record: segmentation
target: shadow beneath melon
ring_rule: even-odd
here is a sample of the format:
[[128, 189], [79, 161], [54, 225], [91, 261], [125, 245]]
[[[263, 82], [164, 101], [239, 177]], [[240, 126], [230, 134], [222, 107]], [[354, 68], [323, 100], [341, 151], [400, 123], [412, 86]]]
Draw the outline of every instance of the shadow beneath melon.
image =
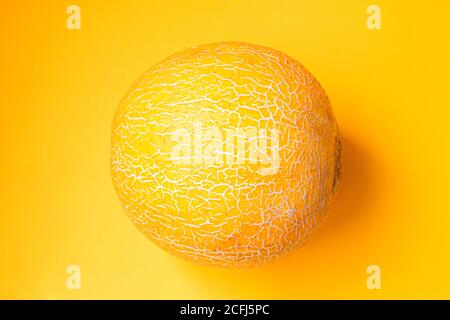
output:
[[[347, 270], [352, 267], [351, 256], [362, 254], [356, 251], [361, 249], [360, 244], [353, 253], [348, 250], [349, 243], [365, 241], [362, 236], [359, 240], [357, 229], [370, 223], [370, 217], [364, 213], [370, 205], [372, 196], [371, 180], [375, 171], [372, 167], [377, 163], [363, 148], [341, 132], [342, 152], [342, 177], [338, 187], [337, 195], [326, 222], [307, 242], [303, 247], [294, 250], [285, 256], [277, 259], [273, 262], [254, 268], [238, 270], [204, 267], [186, 262], [180, 262], [180, 271], [187, 273], [188, 281], [192, 281], [192, 285], [199, 289], [197, 298], [278, 299], [303, 298], [307, 297], [314, 298], [314, 283], [318, 290], [328, 287], [335, 288], [332, 282], [336, 277], [345, 277], [345, 272], [361, 272], [363, 279], [365, 266], [359, 264], [354, 267], [357, 271]], [[345, 244], [340, 247], [340, 242]], [[317, 294], [324, 293], [317, 291]]]

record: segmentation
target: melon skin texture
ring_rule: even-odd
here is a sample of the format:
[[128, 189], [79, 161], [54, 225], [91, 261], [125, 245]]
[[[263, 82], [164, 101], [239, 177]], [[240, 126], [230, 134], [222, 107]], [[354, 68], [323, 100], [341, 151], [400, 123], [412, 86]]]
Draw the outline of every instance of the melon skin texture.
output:
[[[112, 129], [111, 165], [113, 182], [121, 203], [130, 219], [145, 236], [170, 253], [202, 264], [230, 267], [246, 267], [259, 265], [302, 245], [324, 220], [335, 194], [341, 168], [339, 132], [328, 97], [314, 76], [294, 59], [278, 51], [257, 45], [235, 42], [227, 42], [194, 47], [173, 55], [152, 67], [137, 80], [121, 101], [114, 118]], [[256, 142], [257, 154], [250, 155], [250, 141]], [[238, 144], [243, 132], [248, 132], [246, 144]]]

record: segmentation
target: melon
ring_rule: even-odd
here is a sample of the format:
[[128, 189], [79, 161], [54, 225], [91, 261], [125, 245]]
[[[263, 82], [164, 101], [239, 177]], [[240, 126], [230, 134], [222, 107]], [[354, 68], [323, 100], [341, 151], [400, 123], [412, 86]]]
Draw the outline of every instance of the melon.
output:
[[224, 42], [193, 47], [175, 54], [148, 69], [131, 87], [120, 102], [113, 121], [111, 144], [111, 167], [113, 183], [123, 208], [135, 226], [156, 245], [177, 256], [202, 264], [227, 267], [248, 267], [267, 262], [302, 245], [323, 222], [330, 208], [340, 176], [341, 160], [341, 147], [338, 128], [327, 94], [311, 73], [296, 60], [279, 51], [257, 45], [238, 42]]

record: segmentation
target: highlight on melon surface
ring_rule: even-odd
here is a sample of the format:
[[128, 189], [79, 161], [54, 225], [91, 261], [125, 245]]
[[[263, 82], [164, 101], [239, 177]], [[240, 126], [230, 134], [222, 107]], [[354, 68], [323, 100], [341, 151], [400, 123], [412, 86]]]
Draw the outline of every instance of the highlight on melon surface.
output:
[[254, 266], [271, 260], [303, 244], [324, 220], [336, 191], [340, 173], [340, 142], [337, 124], [327, 95], [313, 75], [294, 59], [278, 51], [264, 47], [240, 42], [225, 42], [194, 47], [173, 55], [152, 67], [141, 76], [121, 101], [113, 121], [112, 134], [111, 167], [114, 185], [123, 206], [130, 219], [145, 236], [164, 249], [178, 256], [207, 265], [238, 267]]

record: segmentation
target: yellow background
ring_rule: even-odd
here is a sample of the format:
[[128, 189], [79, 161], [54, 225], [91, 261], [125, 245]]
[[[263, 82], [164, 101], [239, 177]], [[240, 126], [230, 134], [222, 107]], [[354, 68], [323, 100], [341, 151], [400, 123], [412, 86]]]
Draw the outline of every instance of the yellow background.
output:
[[[59, 299], [110, 298], [188, 299], [206, 298], [450, 298], [450, 208], [449, 204], [450, 176], [450, 107], [449, 86], [450, 62], [448, 14], [450, 7], [445, 1], [374, 1], [382, 10], [382, 30], [369, 31], [366, 26], [368, 1], [266, 1], [165, 1], [73, 1], [81, 8], [82, 30], [66, 29], [66, 8], [72, 1], [2, 1], [0, 5], [0, 33], [1, 93], [0, 138], [1, 145], [0, 298], [55, 298]], [[327, 223], [306, 246], [275, 262], [255, 269], [237, 270], [216, 269], [190, 264], [168, 255], [149, 241], [128, 221], [113, 190], [109, 169], [110, 128], [113, 114], [120, 99], [134, 80], [150, 66], [176, 51], [195, 45], [226, 40], [248, 41], [281, 50], [303, 63], [320, 81], [331, 99], [343, 136], [344, 170], [337, 201]], [[66, 267], [71, 264], [79, 265], [82, 273], [82, 290], [66, 289]], [[366, 286], [366, 267], [372, 264], [381, 266], [382, 290], [368, 290]]]

